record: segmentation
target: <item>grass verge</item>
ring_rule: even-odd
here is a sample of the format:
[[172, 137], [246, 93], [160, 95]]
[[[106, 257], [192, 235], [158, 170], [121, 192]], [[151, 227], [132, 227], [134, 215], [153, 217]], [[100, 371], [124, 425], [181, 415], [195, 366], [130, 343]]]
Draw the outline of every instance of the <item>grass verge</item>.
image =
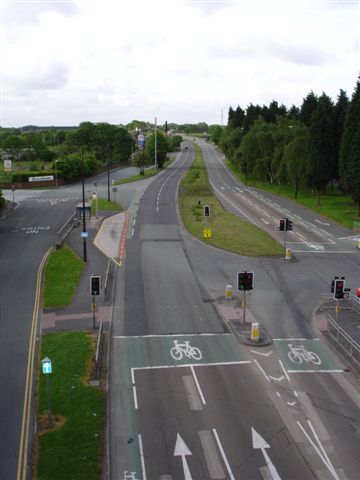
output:
[[46, 266], [45, 273], [44, 287], [43, 304], [44, 308], [56, 307], [70, 304], [78, 284], [82, 271], [84, 267], [84, 263], [70, 248], [65, 246], [51, 253]]
[[354, 220], [360, 221], [360, 219], [357, 215], [357, 209], [351, 197], [345, 196], [337, 190], [321, 195], [321, 206], [316, 205], [316, 197], [312, 194], [310, 190], [303, 190], [298, 192], [298, 198], [294, 200], [294, 192], [292, 188], [286, 185], [278, 185], [257, 181], [245, 181], [244, 176], [239, 171], [231, 162], [227, 161], [227, 165], [240, 180], [244, 184], [285, 197], [314, 211], [348, 228], [353, 228]]
[[155, 175], [161, 171], [161, 170], [153, 168], [151, 169], [147, 169], [144, 171], [144, 175], [139, 175], [141, 174], [135, 175], [135, 176], [120, 180], [114, 183], [117, 185], [134, 182], [136, 181], [145, 179], [151, 177]]
[[95, 338], [83, 332], [70, 333], [56, 333], [43, 336], [41, 348], [41, 359], [47, 357], [52, 360], [53, 372], [49, 378], [51, 385], [51, 408], [55, 425], [52, 429], [48, 429], [47, 420], [47, 391], [45, 374], [40, 373], [38, 387], [37, 408], [40, 430], [37, 436], [36, 450], [35, 477], [39, 480], [62, 480], [66, 479], [87, 480], [96, 480], [100, 477], [102, 456], [103, 430], [106, 403], [104, 390], [87, 385], [92, 366], [92, 360], [94, 356]]
[[[283, 248], [276, 241], [263, 231], [255, 226], [244, 221], [224, 210], [217, 198], [212, 193], [200, 148], [195, 144], [195, 160], [180, 183], [179, 192], [179, 206], [183, 222], [188, 231], [194, 236], [211, 245], [240, 254], [250, 256], [283, 255]], [[205, 204], [210, 205], [211, 211], [210, 217], [206, 218], [203, 215], [203, 208]], [[208, 227], [212, 232], [212, 238], [204, 238], [204, 231]]]
[[[112, 201], [108, 201], [107, 199], [100, 197], [97, 198], [97, 203], [98, 211], [121, 211], [124, 209], [117, 203]], [[93, 199], [91, 203], [91, 211], [92, 215], [96, 215], [96, 200]]]

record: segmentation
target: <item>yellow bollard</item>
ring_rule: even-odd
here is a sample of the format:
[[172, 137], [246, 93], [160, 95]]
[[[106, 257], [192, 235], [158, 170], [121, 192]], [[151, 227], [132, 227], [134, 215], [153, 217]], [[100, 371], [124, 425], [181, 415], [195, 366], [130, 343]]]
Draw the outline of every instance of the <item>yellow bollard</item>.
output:
[[341, 311], [340, 305], [337, 304], [335, 308], [335, 310], [337, 314], [340, 313], [340, 309]]
[[231, 300], [233, 297], [233, 289], [232, 285], [226, 285], [226, 287], [225, 298]]
[[290, 248], [287, 248], [286, 250], [286, 254], [285, 259], [287, 260], [291, 260], [292, 252]]
[[251, 334], [251, 341], [257, 342], [258, 340], [259, 342], [259, 324], [257, 323], [252, 323]]

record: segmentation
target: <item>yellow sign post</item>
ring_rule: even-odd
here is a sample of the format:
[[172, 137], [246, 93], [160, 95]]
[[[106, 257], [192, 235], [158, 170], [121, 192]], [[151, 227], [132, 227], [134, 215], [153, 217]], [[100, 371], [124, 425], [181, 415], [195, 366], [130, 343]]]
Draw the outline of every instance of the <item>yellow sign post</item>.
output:
[[204, 238], [211, 238], [212, 236], [212, 232], [210, 228], [206, 228], [203, 230], [203, 234]]

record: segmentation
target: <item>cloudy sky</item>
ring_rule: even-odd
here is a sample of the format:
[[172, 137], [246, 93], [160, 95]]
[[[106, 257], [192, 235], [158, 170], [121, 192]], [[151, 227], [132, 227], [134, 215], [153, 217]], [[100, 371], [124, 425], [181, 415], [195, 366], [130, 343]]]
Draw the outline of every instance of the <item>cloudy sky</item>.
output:
[[236, 0], [232, 1], [140, 0], [89, 0], [61, 1], [1, 0], [0, 56], [1, 87], [0, 94], [0, 126], [47, 125], [78, 125], [81, 121], [127, 123], [134, 119], [153, 121], [155, 116], [160, 124], [166, 121], [179, 123], [205, 121], [209, 123], [221, 123], [221, 110], [226, 124], [229, 105], [246, 107], [250, 103], [268, 104], [273, 99], [288, 106], [301, 104], [303, 98], [312, 90], [319, 95], [324, 91], [335, 100], [340, 88], [352, 94], [360, 69], [360, 0]]

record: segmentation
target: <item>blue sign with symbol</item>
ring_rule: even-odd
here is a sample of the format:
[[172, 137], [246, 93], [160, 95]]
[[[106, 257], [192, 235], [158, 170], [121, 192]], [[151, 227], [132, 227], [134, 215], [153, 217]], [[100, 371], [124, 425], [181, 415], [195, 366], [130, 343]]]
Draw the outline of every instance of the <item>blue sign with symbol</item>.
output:
[[51, 374], [52, 372], [52, 366], [51, 361], [50, 359], [46, 357], [46, 358], [42, 360], [42, 366], [43, 374]]
[[88, 232], [81, 232], [80, 234], [81, 238], [88, 238]]

